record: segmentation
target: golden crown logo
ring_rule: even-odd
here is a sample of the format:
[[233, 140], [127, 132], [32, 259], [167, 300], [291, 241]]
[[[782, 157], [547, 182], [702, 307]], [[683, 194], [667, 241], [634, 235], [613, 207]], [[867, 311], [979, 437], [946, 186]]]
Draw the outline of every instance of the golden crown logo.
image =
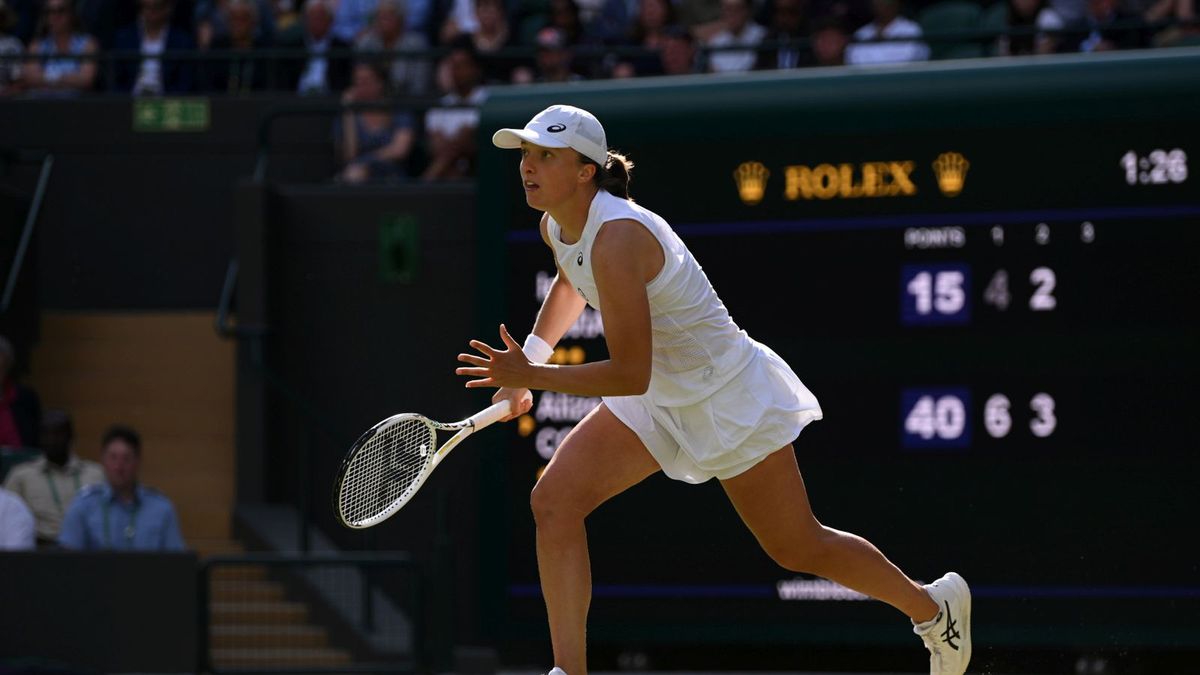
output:
[[962, 154], [955, 152], [948, 152], [939, 155], [933, 163], [933, 167], [937, 178], [938, 185], [943, 194], [948, 197], [955, 197], [963, 190], [966, 174], [970, 164]]
[[771, 172], [759, 161], [741, 163], [733, 173], [734, 179], [738, 189], [739, 196], [746, 205], [753, 206], [761, 202], [765, 193], [766, 184]]

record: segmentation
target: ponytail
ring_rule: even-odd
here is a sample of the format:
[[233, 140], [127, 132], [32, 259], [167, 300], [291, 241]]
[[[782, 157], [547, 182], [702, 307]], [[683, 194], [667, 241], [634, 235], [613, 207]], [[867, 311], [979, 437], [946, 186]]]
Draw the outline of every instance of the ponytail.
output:
[[634, 164], [622, 154], [609, 150], [607, 154], [607, 159], [603, 167], [585, 158], [583, 160], [598, 167], [594, 177], [595, 184], [602, 189], [617, 197], [632, 201], [629, 190], [629, 185]]

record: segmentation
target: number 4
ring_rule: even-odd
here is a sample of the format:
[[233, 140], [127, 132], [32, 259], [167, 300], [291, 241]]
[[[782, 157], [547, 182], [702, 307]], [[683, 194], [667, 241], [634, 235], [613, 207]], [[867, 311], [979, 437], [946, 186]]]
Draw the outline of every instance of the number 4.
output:
[[1002, 311], [1007, 309], [1011, 301], [1011, 294], [1008, 288], [1008, 275], [1006, 270], [1000, 269], [993, 276], [984, 292], [984, 301]]

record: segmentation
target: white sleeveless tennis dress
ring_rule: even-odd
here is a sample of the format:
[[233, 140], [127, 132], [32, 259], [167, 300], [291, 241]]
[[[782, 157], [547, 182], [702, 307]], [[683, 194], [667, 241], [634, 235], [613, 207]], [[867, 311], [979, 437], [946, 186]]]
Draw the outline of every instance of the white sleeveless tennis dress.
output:
[[659, 274], [647, 284], [653, 342], [651, 379], [647, 393], [638, 396], [602, 397], [613, 414], [638, 435], [668, 477], [692, 483], [735, 477], [793, 440], [808, 423], [823, 417], [817, 400], [782, 359], [767, 347], [753, 340], [735, 324], [694, 257], [669, 225], [658, 215], [634, 203], [600, 190], [592, 201], [581, 239], [570, 246], [562, 242], [560, 224], [548, 216], [548, 234], [561, 270], [591, 307], [600, 310], [600, 298], [591, 268], [591, 248], [605, 222], [628, 218], [642, 224], [656, 237], [664, 252], [665, 263]]

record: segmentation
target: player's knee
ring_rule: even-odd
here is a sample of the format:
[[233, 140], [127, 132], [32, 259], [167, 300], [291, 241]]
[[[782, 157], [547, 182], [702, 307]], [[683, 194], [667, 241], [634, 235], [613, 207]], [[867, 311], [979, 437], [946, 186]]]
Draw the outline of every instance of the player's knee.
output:
[[581, 521], [587, 514], [586, 509], [581, 508], [576, 497], [553, 481], [539, 480], [531, 494], [530, 503], [536, 525], [540, 528], [549, 528], [560, 524]]

